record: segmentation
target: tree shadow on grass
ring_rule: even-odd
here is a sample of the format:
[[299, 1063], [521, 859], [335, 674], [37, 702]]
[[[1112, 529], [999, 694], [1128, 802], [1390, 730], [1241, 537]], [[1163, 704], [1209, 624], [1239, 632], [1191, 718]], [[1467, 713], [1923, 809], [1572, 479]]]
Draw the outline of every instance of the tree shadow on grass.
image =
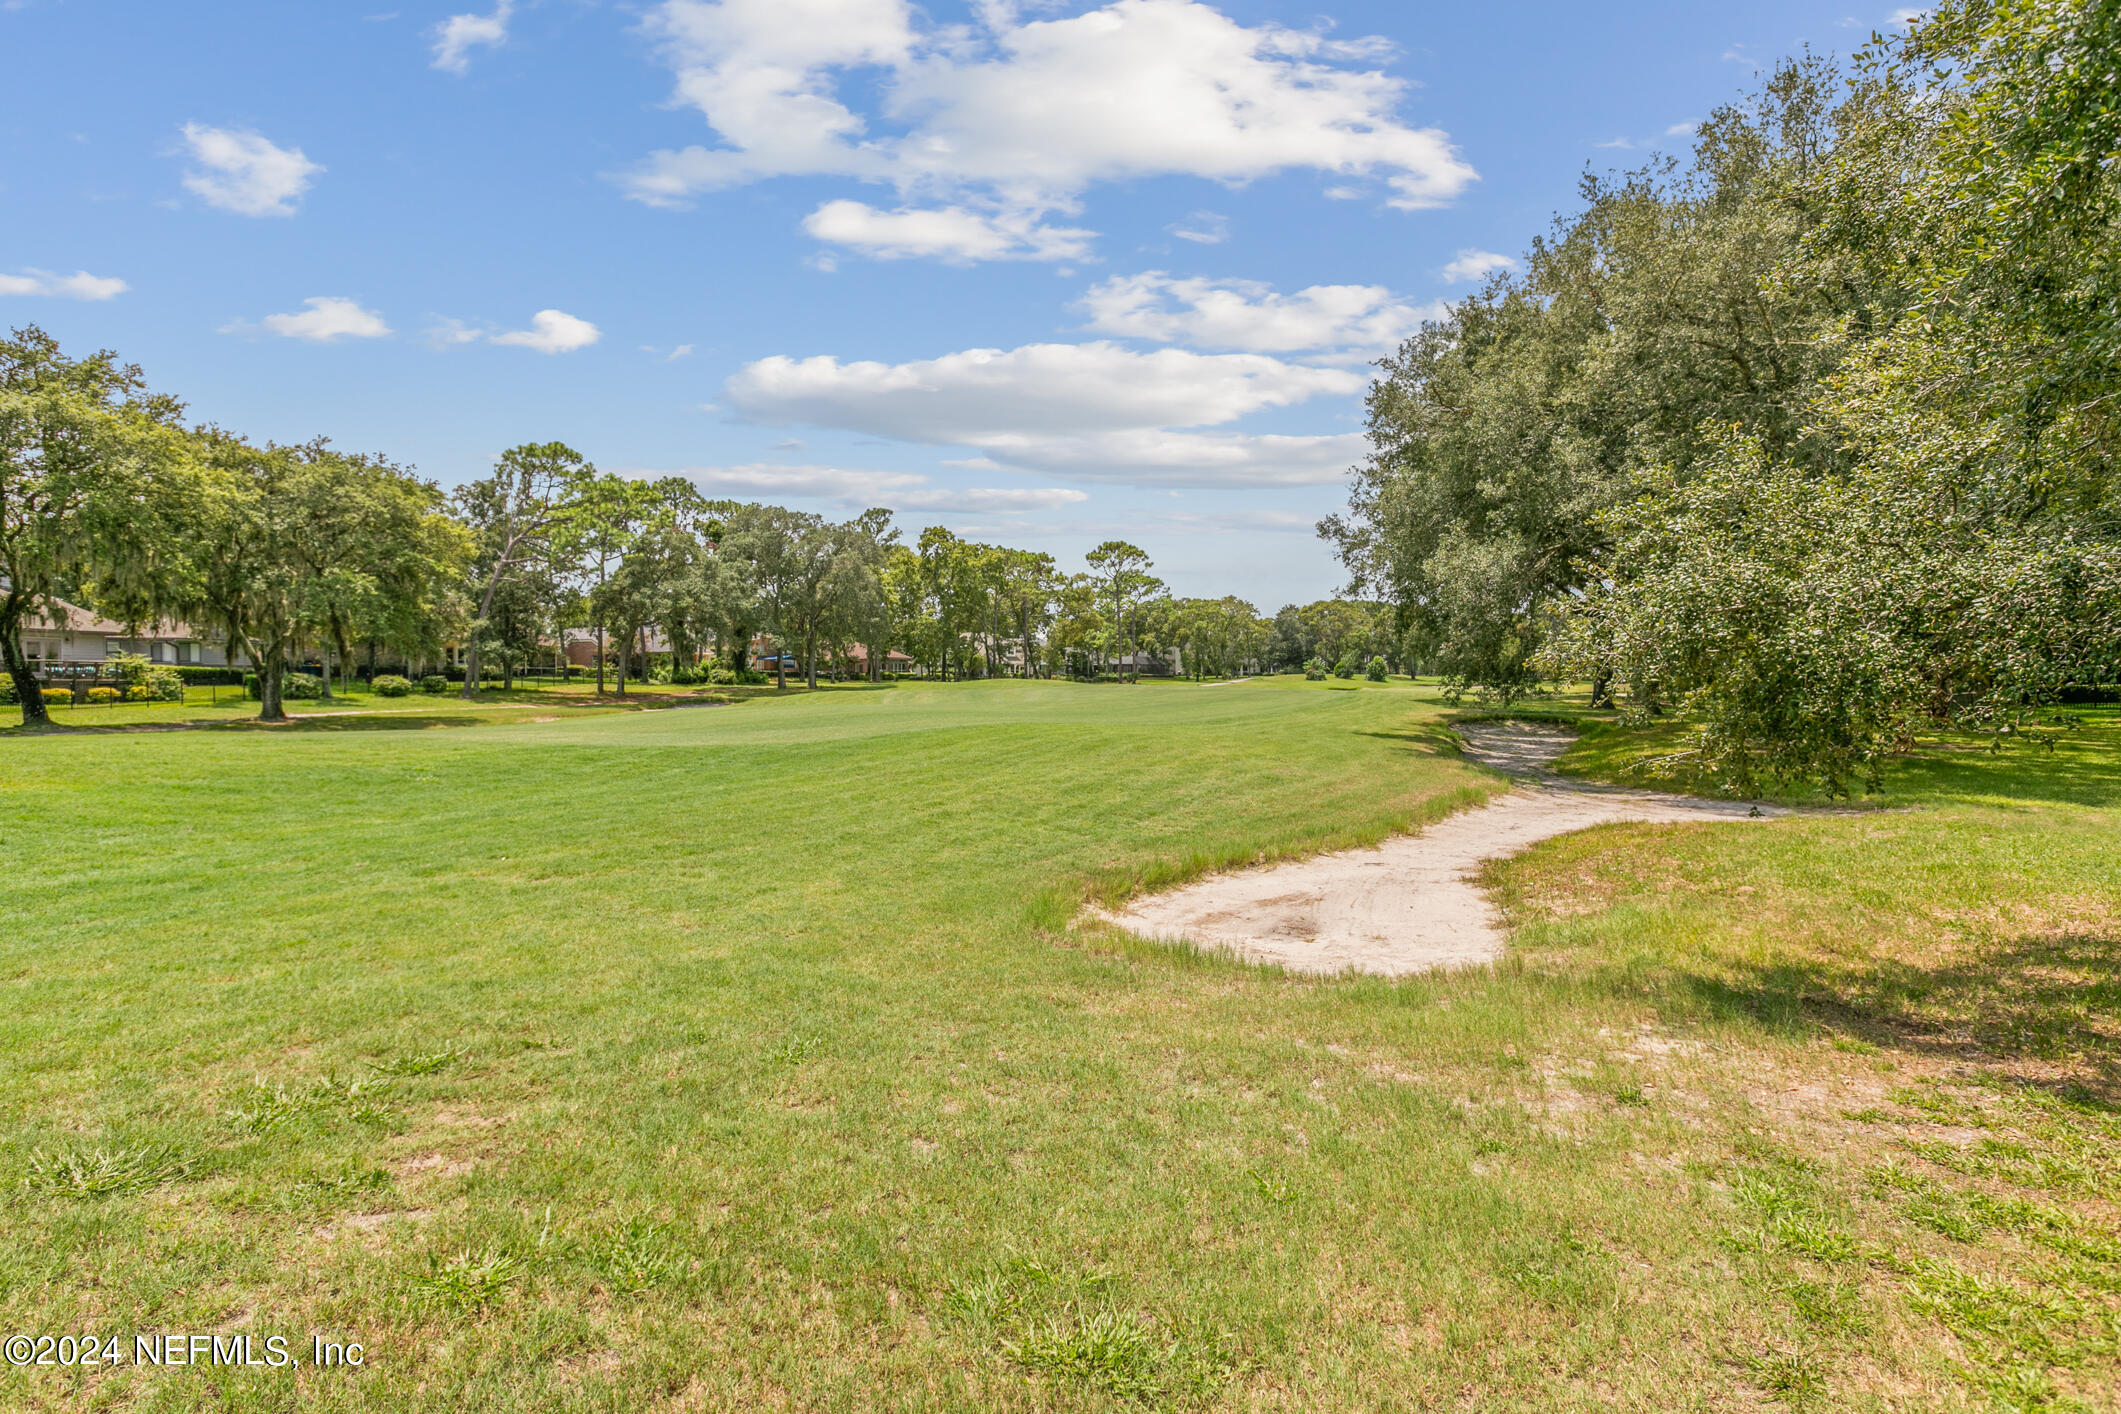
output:
[[196, 731], [295, 734], [321, 732], [417, 730], [492, 725], [496, 723], [471, 714], [405, 715], [370, 715], [354, 712], [314, 716], [276, 723], [264, 722], [252, 717], [221, 721], [150, 722], [97, 725], [66, 725], [42, 729], [13, 729], [0, 734], [55, 737], [161, 734]]
[[[2078, 708], [2072, 712], [2074, 726], [2042, 726], [1995, 749], [1991, 740], [1968, 733], [1930, 738], [1887, 763], [1880, 792], [1858, 792], [1850, 803], [1867, 808], [1943, 803], [2070, 804], [2097, 807], [2121, 806], [2121, 714], [2106, 708]], [[1578, 722], [1583, 734], [1556, 765], [1565, 774], [1681, 792], [1701, 790], [1707, 783], [1673, 760], [1694, 747], [1690, 724], [1675, 720], [1643, 726], [1585, 718]], [[1795, 804], [1820, 802], [1823, 793], [1809, 787], [1774, 791], [1772, 798]]]
[[2018, 742], [1996, 752], [1977, 742], [1929, 743], [1896, 764], [1887, 778], [1883, 801], [1948, 798], [2035, 803], [2058, 803], [2102, 807], [2121, 805], [2121, 723], [2108, 714], [2051, 738], [2051, 744], [2035, 741]]
[[1456, 744], [1447, 732], [1439, 730], [1410, 729], [1396, 731], [1374, 730], [1357, 731], [1356, 735], [1399, 744], [1402, 751], [1428, 756], [1455, 754]]
[[2121, 1106], [2121, 937], [2110, 929], [2027, 936], [1975, 947], [1947, 962], [1932, 965], [1875, 957], [1853, 966], [1824, 960], [1733, 966], [1722, 975], [1683, 973], [1674, 979], [1684, 999], [1725, 1019], [1744, 1019], [1792, 1039], [1825, 1030], [1873, 1045], [1931, 1059], [2006, 1070], [2046, 1088], [2087, 1092], [2103, 1106]]

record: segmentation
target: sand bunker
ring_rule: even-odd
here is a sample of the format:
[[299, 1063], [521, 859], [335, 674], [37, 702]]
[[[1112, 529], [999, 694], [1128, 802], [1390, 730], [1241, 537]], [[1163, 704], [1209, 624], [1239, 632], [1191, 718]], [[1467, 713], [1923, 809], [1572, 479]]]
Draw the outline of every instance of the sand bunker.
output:
[[1741, 821], [1784, 813], [1770, 808], [1589, 785], [1562, 778], [1549, 768], [1574, 735], [1557, 727], [1508, 722], [1467, 724], [1459, 729], [1468, 757], [1517, 778], [1513, 789], [1488, 804], [1370, 849], [1324, 855], [1284, 865], [1214, 876], [1177, 890], [1136, 900], [1107, 919], [1145, 938], [1188, 941], [1305, 973], [1363, 972], [1392, 976], [1490, 961], [1501, 953], [1503, 938], [1496, 912], [1471, 877], [1482, 862], [1516, 853], [1545, 838], [1603, 823], [1625, 821]]

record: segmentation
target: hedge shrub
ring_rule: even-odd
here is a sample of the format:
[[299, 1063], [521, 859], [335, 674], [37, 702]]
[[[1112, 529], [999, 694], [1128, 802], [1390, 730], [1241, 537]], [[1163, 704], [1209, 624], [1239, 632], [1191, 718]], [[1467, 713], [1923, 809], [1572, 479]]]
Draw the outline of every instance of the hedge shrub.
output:
[[[322, 697], [322, 681], [318, 676], [297, 672], [283, 673], [281, 689], [282, 700], [314, 700]], [[254, 700], [262, 700], [262, 690], [259, 677], [255, 672], [246, 672], [242, 678], [242, 684], [247, 694]]]
[[396, 698], [409, 695], [413, 686], [410, 680], [399, 674], [382, 674], [374, 678], [371, 684], [372, 689], [377, 696]]
[[86, 701], [92, 705], [103, 705], [117, 702], [125, 695], [120, 689], [112, 687], [91, 687], [86, 694]]
[[438, 695], [446, 693], [450, 686], [449, 678], [441, 674], [428, 674], [421, 678], [418, 685], [420, 691], [425, 694]]
[[1388, 676], [1388, 665], [1381, 655], [1372, 657], [1366, 669], [1366, 676], [1370, 681], [1381, 683], [1386, 681]]

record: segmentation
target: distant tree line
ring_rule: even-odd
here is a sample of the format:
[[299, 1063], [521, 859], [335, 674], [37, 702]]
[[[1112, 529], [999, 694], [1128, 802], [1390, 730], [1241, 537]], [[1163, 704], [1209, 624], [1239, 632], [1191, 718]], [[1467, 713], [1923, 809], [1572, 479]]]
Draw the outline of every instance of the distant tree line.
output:
[[1408, 341], [1385, 366], [1368, 399], [1373, 457], [1356, 475], [1348, 511], [1321, 524], [1361, 586], [1390, 600], [1411, 648], [1461, 686], [1510, 695], [1567, 675], [1641, 714], [1678, 710], [1704, 724], [1700, 763], [1736, 790], [1769, 781], [1866, 782], [1925, 725], [1954, 724], [2008, 738], [2057, 701], [2121, 675], [2121, 257], [2120, 7], [2107, 0], [1944, 0], [1902, 36], [1875, 39], [1843, 69], [1809, 56], [1781, 64], [1750, 102], [1721, 109], [1701, 126], [1691, 160], [1583, 182], [1583, 202], [1523, 262]]
[[434, 663], [448, 646], [462, 650], [465, 696], [563, 653], [570, 629], [593, 635], [596, 685], [622, 693], [648, 662], [651, 634], [665, 645], [660, 669], [688, 682], [709, 671], [755, 678], [754, 642], [770, 643], [773, 675], [785, 687], [792, 659], [813, 688], [821, 672], [880, 674], [895, 651], [932, 677], [1030, 676], [1139, 677], [1144, 671], [1218, 677], [1372, 654], [1383, 641], [1376, 607], [1327, 601], [1265, 619], [1245, 600], [1172, 598], [1143, 550], [1117, 539], [1089, 551], [1084, 575], [1062, 575], [1049, 555], [971, 541], [932, 527], [907, 545], [883, 508], [842, 521], [781, 507], [707, 498], [686, 479], [641, 480], [602, 473], [571, 447], [553, 441], [509, 448], [488, 475], [448, 493], [385, 458], [341, 452], [322, 439], [298, 446], [259, 445], [218, 427], [186, 427], [180, 402], [148, 390], [140, 370], [107, 353], [72, 359], [41, 329], [23, 328], [0, 342], [0, 654], [27, 724], [49, 720], [23, 637], [68, 598], [133, 626], [182, 617], [253, 664], [263, 720], [282, 720], [291, 663], [318, 662], [323, 696], [364, 665]]

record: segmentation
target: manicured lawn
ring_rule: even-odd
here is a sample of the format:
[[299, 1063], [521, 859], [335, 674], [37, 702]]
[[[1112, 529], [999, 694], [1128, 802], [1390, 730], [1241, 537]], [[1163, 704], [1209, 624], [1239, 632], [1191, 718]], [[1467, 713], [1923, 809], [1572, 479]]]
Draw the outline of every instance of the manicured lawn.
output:
[[0, 1328], [277, 1335], [363, 1342], [362, 1369], [0, 1370], [0, 1407], [42, 1409], [1267, 1409], [1973, 1407], [2028, 1370], [2111, 1408], [2117, 1129], [2112, 1069], [2118, 734], [2104, 721], [2046, 758], [1942, 758], [1909, 786], [1918, 809], [1729, 829], [1627, 826], [1555, 842], [1496, 870], [1521, 932], [1499, 969], [1408, 981], [1294, 979], [1068, 926], [1079, 902], [1234, 860], [1363, 840], [1478, 799], [1497, 783], [1456, 758], [1428, 689], [1278, 681], [1203, 687], [995, 683], [834, 691], [662, 712], [519, 712], [457, 730], [188, 731], [0, 736], [0, 835], [13, 911], [1, 948]]

